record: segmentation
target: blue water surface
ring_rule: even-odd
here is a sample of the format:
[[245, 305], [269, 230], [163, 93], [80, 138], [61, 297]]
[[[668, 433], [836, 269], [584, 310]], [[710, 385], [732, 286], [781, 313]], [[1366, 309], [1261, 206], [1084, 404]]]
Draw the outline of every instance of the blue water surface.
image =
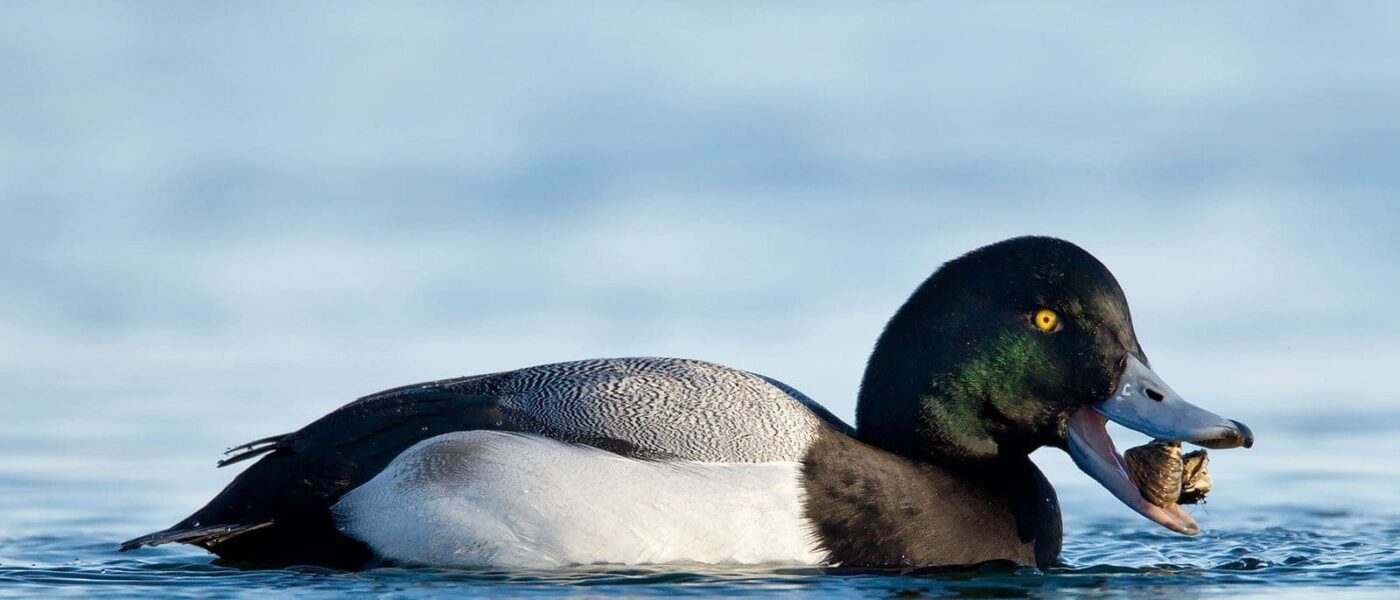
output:
[[[1186, 7], [1042, 3], [454, 2], [63, 2], [14, 0], [0, 7], [0, 596], [191, 597], [521, 595], [640, 596], [673, 595], [1270, 597], [1393, 596], [1400, 585], [1400, 387], [1400, 234], [1400, 3], [1233, 2]], [[551, 572], [384, 569], [351, 574], [317, 569], [252, 570], [215, 564], [202, 551], [173, 546], [116, 554], [116, 542], [174, 523], [214, 495], [235, 473], [212, 465], [225, 447], [297, 428], [357, 396], [408, 383], [597, 356], [684, 356], [776, 376], [849, 419], [866, 357], [885, 320], [938, 264], [980, 245], [1023, 233], [1062, 236], [1087, 248], [1113, 271], [1129, 297], [1139, 338], [1157, 370], [1187, 399], [1254, 428], [1256, 448], [1211, 453], [1216, 491], [1195, 512], [1205, 531], [1194, 539], [1171, 534], [1130, 513], [1053, 449], [1034, 455], [1060, 493], [1066, 521], [1064, 564], [1044, 572], [993, 565], [973, 572], [857, 573], [808, 569], [582, 568]], [[1116, 430], [1121, 447], [1145, 440]]]
[[[450, 570], [426, 568], [387, 568], [351, 573], [320, 568], [262, 569], [217, 564], [202, 550], [168, 546], [117, 554], [115, 542], [177, 520], [218, 487], [209, 487], [211, 463], [174, 450], [203, 435], [197, 431], [171, 432], [158, 427], [125, 427], [99, 435], [84, 434], [84, 421], [94, 429], [107, 429], [105, 414], [122, 410], [95, 408], [89, 416], [43, 415], [40, 402], [26, 421], [44, 428], [3, 427], [6, 461], [0, 467], [0, 508], [7, 520], [0, 542], [0, 595], [255, 597], [271, 592], [304, 597], [329, 597], [362, 592], [398, 597], [431, 597], [439, 594], [585, 596], [815, 594], [868, 597], [946, 595], [986, 597], [1069, 596], [1195, 597], [1256, 595], [1310, 597], [1321, 592], [1383, 597], [1400, 585], [1400, 521], [1394, 501], [1398, 483], [1390, 458], [1399, 450], [1400, 415], [1338, 415], [1355, 425], [1322, 431], [1309, 421], [1281, 419], [1258, 424], [1260, 445], [1253, 450], [1213, 452], [1216, 492], [1195, 512], [1205, 531], [1190, 538], [1173, 534], [1136, 516], [1072, 467], [1059, 451], [1037, 453], [1061, 495], [1067, 531], [1062, 565], [1043, 570], [1007, 565], [987, 565], [971, 570], [928, 570], [902, 574], [789, 567], [718, 568], [699, 566], [633, 567], [591, 566], [557, 570]], [[64, 422], [75, 432], [56, 447], [48, 431]], [[1292, 452], [1307, 459], [1282, 461], [1271, 457]]]

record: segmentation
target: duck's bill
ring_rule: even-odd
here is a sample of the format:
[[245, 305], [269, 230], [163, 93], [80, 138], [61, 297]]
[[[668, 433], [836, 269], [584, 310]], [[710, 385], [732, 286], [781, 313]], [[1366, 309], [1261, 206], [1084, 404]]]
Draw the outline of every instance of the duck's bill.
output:
[[1125, 504], [1143, 516], [1176, 532], [1194, 536], [1200, 529], [1193, 518], [1178, 505], [1165, 508], [1154, 505], [1142, 496], [1121, 455], [1116, 449], [1106, 430], [1106, 422], [1110, 419], [1122, 425], [1161, 440], [1186, 442], [1214, 449], [1253, 446], [1253, 436], [1249, 429], [1239, 422], [1226, 419], [1184, 401], [1147, 366], [1135, 357], [1130, 356], [1121, 376], [1116, 393], [1105, 401], [1079, 409], [1068, 421], [1066, 433], [1068, 451], [1075, 463]]

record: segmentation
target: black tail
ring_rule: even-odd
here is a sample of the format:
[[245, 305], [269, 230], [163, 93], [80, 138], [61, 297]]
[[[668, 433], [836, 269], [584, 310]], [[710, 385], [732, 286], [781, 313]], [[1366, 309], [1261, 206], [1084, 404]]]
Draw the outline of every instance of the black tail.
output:
[[223, 453], [229, 457], [218, 461], [217, 466], [221, 468], [271, 452], [285, 447], [285, 441], [292, 434], [280, 434], [263, 438], [228, 449]]
[[119, 546], [121, 551], [168, 543], [184, 543], [200, 546], [228, 560], [275, 566], [312, 564], [347, 569], [361, 568], [375, 557], [364, 543], [347, 536], [338, 529], [330, 510], [343, 494], [369, 480], [402, 451], [416, 442], [448, 432], [481, 428], [512, 429], [493, 397], [467, 395], [430, 388], [398, 389], [363, 399], [333, 412], [295, 433], [269, 437], [230, 449], [221, 466], [258, 458], [204, 507], [170, 528], [126, 541]]
[[118, 550], [123, 552], [146, 546], [153, 546], [170, 543], [181, 543], [197, 545], [208, 549], [224, 541], [244, 533], [270, 526], [274, 523], [271, 520], [255, 524], [219, 525], [185, 528], [178, 526], [141, 536], [121, 543]]

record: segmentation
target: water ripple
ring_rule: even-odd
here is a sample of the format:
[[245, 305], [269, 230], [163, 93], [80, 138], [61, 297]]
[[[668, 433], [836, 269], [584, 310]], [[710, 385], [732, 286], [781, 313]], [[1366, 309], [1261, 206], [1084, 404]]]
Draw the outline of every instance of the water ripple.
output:
[[131, 554], [117, 554], [109, 542], [90, 535], [38, 535], [0, 538], [0, 596], [43, 595], [138, 597], [157, 591], [163, 596], [244, 597], [275, 592], [300, 598], [366, 593], [402, 598], [431, 596], [450, 589], [481, 595], [687, 595], [691, 596], [806, 595], [909, 597], [956, 595], [966, 597], [1115, 596], [1192, 598], [1213, 595], [1347, 588], [1371, 594], [1400, 584], [1400, 548], [1396, 523], [1350, 517], [1326, 527], [1305, 530], [1280, 526], [1218, 530], [1193, 540], [1160, 534], [1140, 527], [1121, 528], [1112, 521], [1091, 523], [1087, 535], [1071, 536], [1062, 564], [1042, 571], [1008, 564], [989, 564], [970, 569], [923, 569], [899, 573], [867, 570], [802, 568], [718, 569], [695, 567], [582, 567], [558, 570], [383, 568], [355, 573], [322, 568], [250, 569], [219, 564], [206, 555], [186, 548], [158, 548]]

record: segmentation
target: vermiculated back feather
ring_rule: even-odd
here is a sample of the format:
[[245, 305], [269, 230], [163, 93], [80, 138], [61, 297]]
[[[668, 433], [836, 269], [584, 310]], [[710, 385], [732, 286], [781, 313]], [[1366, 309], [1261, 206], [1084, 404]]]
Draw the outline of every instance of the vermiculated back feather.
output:
[[[796, 395], [758, 375], [701, 361], [665, 358], [628, 358], [588, 360], [537, 366], [504, 373], [438, 382], [423, 386], [469, 395], [495, 397], [502, 411], [520, 430], [566, 441], [617, 440], [644, 450], [690, 460], [713, 462], [763, 462], [800, 459], [822, 419], [807, 406], [808, 398]], [[362, 402], [382, 400], [383, 396], [371, 396]], [[413, 387], [389, 393], [413, 393]]]

